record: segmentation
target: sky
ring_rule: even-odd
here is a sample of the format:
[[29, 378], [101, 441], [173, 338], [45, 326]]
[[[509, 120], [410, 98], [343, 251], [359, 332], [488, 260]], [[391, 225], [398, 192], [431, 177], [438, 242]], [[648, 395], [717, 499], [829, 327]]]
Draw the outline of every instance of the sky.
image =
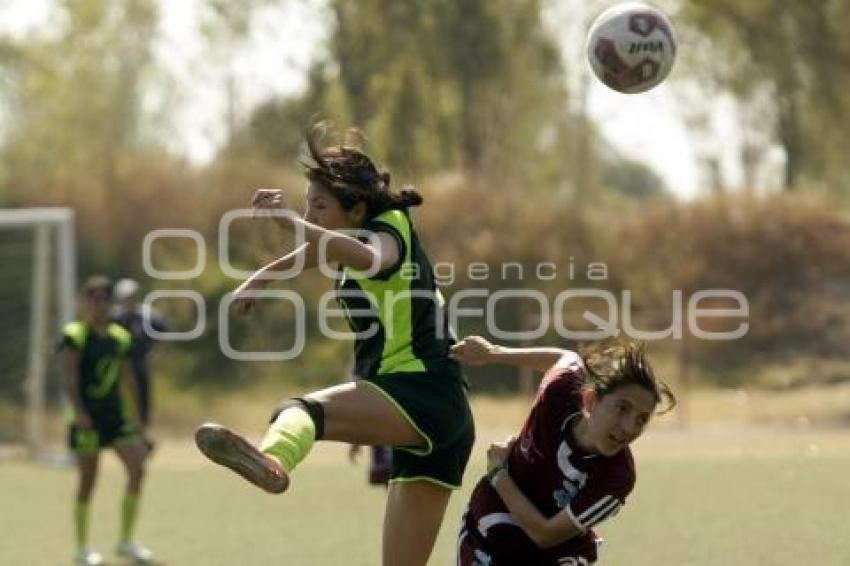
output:
[[295, 95], [306, 87], [305, 72], [324, 41], [326, 30], [315, 0], [290, 3], [286, 10], [264, 8], [257, 16], [252, 36], [226, 56], [216, 56], [211, 60], [204, 44], [196, 30], [199, 4], [197, 0], [162, 1], [162, 40], [158, 50], [160, 58], [178, 81], [187, 87], [178, 114], [178, 140], [192, 160], [202, 163], [211, 159], [224, 138], [225, 128], [222, 118], [228, 112], [227, 77], [230, 72], [234, 78], [237, 117], [247, 115], [253, 106], [275, 95]]
[[591, 80], [588, 98], [588, 112], [600, 129], [603, 136], [623, 154], [635, 160], [646, 162], [662, 177], [669, 188], [682, 198], [689, 198], [698, 194], [700, 182], [693, 142], [679, 114], [678, 103], [669, 85], [663, 83], [651, 91], [637, 95], [624, 95], [612, 90], [595, 80]]
[[[321, 0], [308, 0], [290, 3], [286, 10], [262, 10], [252, 37], [235, 50], [210, 56], [197, 32], [198, 0], [161, 1], [162, 25], [157, 54], [179, 86], [172, 103], [176, 117], [172, 148], [185, 154], [194, 162], [203, 163], [211, 159], [225, 134], [222, 118], [227, 112], [226, 80], [229, 72], [235, 79], [237, 115], [247, 115], [253, 105], [273, 95], [296, 94], [305, 87], [304, 72], [323, 44], [327, 33], [320, 8]], [[704, 141], [695, 141], [684, 125], [680, 111], [681, 98], [675, 95], [674, 86], [665, 83], [650, 92], [637, 95], [621, 95], [594, 80], [578, 74], [578, 80], [586, 80], [589, 87], [587, 110], [607, 140], [625, 156], [646, 163], [662, 176], [669, 189], [680, 198], [687, 199], [699, 194], [701, 185], [696, 156]], [[23, 34], [45, 23], [48, 12], [48, 0], [0, 0], [0, 30]], [[583, 0], [565, 0], [561, 7], [549, 14], [553, 24], [563, 29], [562, 46], [567, 61], [580, 73], [591, 74], [582, 50], [575, 45], [582, 42], [583, 29], [576, 28], [575, 6], [583, 5]], [[716, 128], [728, 147], [722, 148], [724, 167], [733, 183], [737, 177], [732, 156], [737, 142], [728, 111], [723, 113], [721, 104]]]

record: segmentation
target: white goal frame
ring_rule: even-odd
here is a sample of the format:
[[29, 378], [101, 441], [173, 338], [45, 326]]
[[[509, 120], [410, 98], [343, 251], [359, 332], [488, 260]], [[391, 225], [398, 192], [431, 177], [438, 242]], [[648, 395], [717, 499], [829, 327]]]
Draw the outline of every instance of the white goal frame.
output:
[[[46, 410], [46, 377], [51, 329], [48, 328], [51, 296], [56, 300], [59, 325], [63, 325], [75, 318], [75, 298], [77, 286], [77, 256], [75, 226], [75, 215], [73, 209], [60, 207], [38, 208], [0, 209], [0, 230], [17, 229], [30, 229], [34, 232], [32, 261], [30, 321], [26, 377], [24, 384], [26, 407], [25, 440], [31, 454], [37, 455], [44, 445], [44, 426]], [[51, 244], [56, 248], [56, 287], [50, 290], [51, 274]]]

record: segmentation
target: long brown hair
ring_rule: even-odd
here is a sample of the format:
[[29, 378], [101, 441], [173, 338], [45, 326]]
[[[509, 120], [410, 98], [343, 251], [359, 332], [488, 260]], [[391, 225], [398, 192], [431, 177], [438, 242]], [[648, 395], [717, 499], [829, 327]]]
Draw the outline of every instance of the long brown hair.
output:
[[586, 370], [585, 387], [594, 390], [600, 399], [626, 385], [634, 385], [644, 388], [652, 394], [656, 403], [656, 407], [660, 407], [656, 412], [661, 414], [671, 411], [677, 404], [676, 398], [668, 386], [656, 376], [648, 360], [644, 343], [630, 340], [608, 340], [579, 347], [579, 353], [582, 358]]
[[[309, 127], [305, 135], [310, 162], [300, 162], [306, 168], [305, 175], [308, 180], [319, 184], [330, 192], [341, 204], [344, 210], [350, 210], [361, 201], [366, 203], [366, 219], [370, 219], [387, 210], [396, 209], [402, 210], [422, 204], [423, 200], [422, 196], [410, 187], [396, 193], [391, 190], [391, 177], [389, 172], [379, 169], [371, 158], [358, 148], [346, 142], [331, 146], [323, 147], [319, 144], [330, 128], [328, 122], [319, 122]], [[346, 140], [364, 136], [357, 130], [347, 130]]]

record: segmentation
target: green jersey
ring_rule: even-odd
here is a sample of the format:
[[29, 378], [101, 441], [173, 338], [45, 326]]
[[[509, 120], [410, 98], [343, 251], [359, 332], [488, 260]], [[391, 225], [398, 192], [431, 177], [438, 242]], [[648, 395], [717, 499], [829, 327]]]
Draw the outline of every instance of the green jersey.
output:
[[85, 322], [75, 321], [66, 325], [63, 330], [63, 345], [77, 352], [79, 356], [78, 373], [78, 391], [84, 407], [93, 420], [126, 420], [120, 385], [123, 368], [131, 345], [131, 335], [118, 324], [110, 323], [105, 334], [98, 334]]
[[400, 257], [395, 265], [368, 278], [360, 272], [344, 266], [336, 283], [337, 298], [356, 337], [355, 342], [355, 374], [361, 378], [394, 373], [409, 373], [426, 372], [461, 379], [460, 366], [448, 357], [450, 346], [455, 343], [446, 314], [445, 302], [436, 284], [432, 267], [420, 244], [407, 212], [399, 210], [388, 210], [370, 220], [364, 227], [366, 231], [387, 233], [395, 239], [399, 247]]

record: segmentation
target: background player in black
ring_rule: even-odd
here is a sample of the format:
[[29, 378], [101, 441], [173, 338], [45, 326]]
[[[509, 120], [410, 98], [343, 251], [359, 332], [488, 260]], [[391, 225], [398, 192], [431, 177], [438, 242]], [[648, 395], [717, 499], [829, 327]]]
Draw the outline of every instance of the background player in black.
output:
[[[368, 446], [368, 451], [369, 455], [367, 480], [370, 485], [380, 485], [387, 486], [391, 478], [392, 466], [392, 447], [384, 445]], [[352, 444], [349, 449], [349, 458], [352, 464], [356, 464], [363, 447], [361, 444]]]
[[109, 321], [112, 293], [111, 280], [95, 275], [84, 284], [81, 300], [82, 319], [67, 324], [63, 330], [63, 369], [66, 388], [72, 411], [68, 434], [69, 447], [76, 455], [79, 479], [74, 511], [77, 549], [74, 563], [83, 565], [102, 564], [102, 556], [88, 548], [88, 525], [89, 503], [97, 475], [100, 449], [112, 446], [124, 465], [128, 478], [122, 505], [120, 537], [116, 553], [139, 562], [151, 561], [151, 551], [131, 540], [138, 509], [138, 500], [144, 475], [144, 462], [147, 452], [142, 440], [144, 428], [132, 420], [126, 408], [122, 388], [124, 379], [132, 382], [125, 362], [131, 345], [131, 336], [122, 327]]
[[656, 378], [644, 354], [643, 346], [632, 342], [598, 344], [582, 350], [581, 354], [554, 348], [508, 348], [496, 346], [479, 337], [468, 337], [452, 349], [456, 358], [467, 364], [501, 363], [547, 371], [529, 415], [517, 439], [491, 445], [488, 451], [488, 475], [475, 487], [457, 544], [459, 566], [544, 565], [583, 565], [595, 562], [600, 539], [591, 528], [618, 513], [635, 484], [635, 469], [629, 446], [644, 430], [659, 403], [667, 400], [669, 409], [676, 402], [666, 386]]

